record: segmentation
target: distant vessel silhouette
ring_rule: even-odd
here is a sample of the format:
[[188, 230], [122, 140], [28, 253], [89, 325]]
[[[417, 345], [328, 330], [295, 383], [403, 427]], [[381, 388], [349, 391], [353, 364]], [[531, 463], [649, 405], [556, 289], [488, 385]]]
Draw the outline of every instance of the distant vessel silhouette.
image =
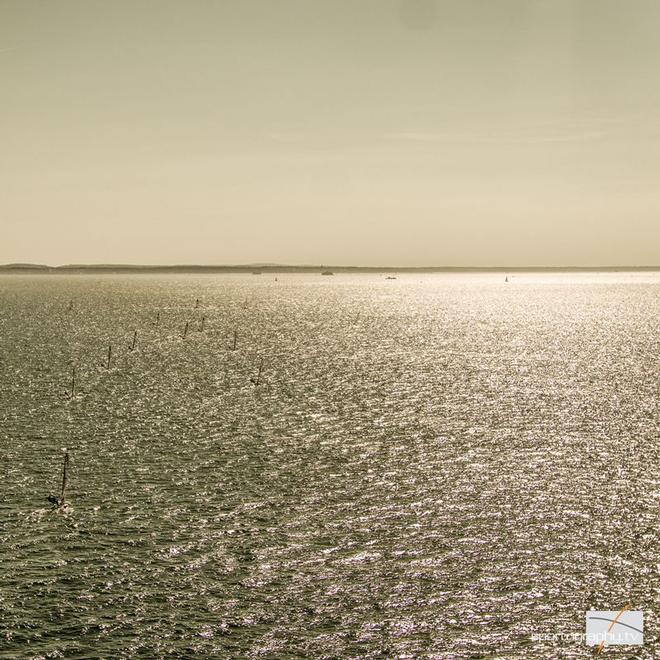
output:
[[386, 279], [389, 280], [395, 280], [398, 278], [394, 276], [387, 276]]
[[331, 271], [326, 271], [328, 270], [324, 271], [321, 274], [325, 276], [329, 275], [333, 275], [335, 274]]

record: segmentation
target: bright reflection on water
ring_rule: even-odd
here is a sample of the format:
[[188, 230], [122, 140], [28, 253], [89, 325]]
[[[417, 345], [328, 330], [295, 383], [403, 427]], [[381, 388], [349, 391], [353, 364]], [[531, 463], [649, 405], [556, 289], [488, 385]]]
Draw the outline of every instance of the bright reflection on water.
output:
[[[0, 277], [0, 444], [2, 467], [0, 514], [0, 657], [139, 657], [214, 655], [218, 657], [291, 657], [582, 658], [593, 654], [579, 641], [533, 641], [533, 634], [582, 633], [587, 608], [618, 610], [627, 603], [646, 612], [646, 643], [638, 655], [649, 658], [659, 651], [653, 598], [657, 586], [659, 449], [658, 380], [659, 274], [515, 274], [508, 283], [499, 275], [356, 275], [168, 276]], [[70, 512], [57, 514], [44, 498], [58, 491], [63, 447], [71, 447]], [[79, 396], [70, 402], [64, 398], [73, 364], [77, 365]], [[253, 386], [261, 356], [265, 359], [261, 385]], [[104, 367], [109, 342], [114, 346], [111, 370]], [[137, 328], [137, 348], [127, 351]], [[237, 351], [229, 350], [237, 329]]]

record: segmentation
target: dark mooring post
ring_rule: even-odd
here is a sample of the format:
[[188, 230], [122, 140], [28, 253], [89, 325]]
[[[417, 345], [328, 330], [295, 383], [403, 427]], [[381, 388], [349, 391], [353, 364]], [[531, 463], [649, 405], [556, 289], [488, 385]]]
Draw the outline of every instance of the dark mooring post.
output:
[[69, 454], [68, 449], [65, 449], [64, 458], [63, 470], [62, 483], [61, 495], [60, 500], [60, 506], [64, 506], [65, 502], [65, 493], [68, 480]]
[[70, 399], [72, 399], [75, 397], [76, 379], [76, 369], [75, 365], [72, 369], [72, 375], [71, 380], [70, 391], [65, 390], [65, 396]]
[[129, 345], [129, 350], [132, 351], [135, 349], [137, 340], [138, 332], [136, 329], [134, 332], [133, 340], [131, 345]]
[[256, 386], [260, 385], [260, 381], [262, 373], [263, 368], [264, 360], [265, 359], [261, 358], [258, 370], [257, 376], [250, 379], [252, 383]]
[[233, 344], [231, 348], [231, 350], [236, 350], [237, 346], [237, 332], [235, 329], [233, 337]]
[[202, 317], [200, 325], [199, 331], [202, 332], [204, 331], [205, 319], [205, 317]]
[[108, 350], [106, 366], [106, 369], [110, 369], [111, 364], [112, 352], [112, 345], [109, 345]]
[[159, 327], [160, 321], [160, 313], [158, 310], [157, 314], [156, 319], [154, 323], [155, 326], [158, 327]]
[[69, 453], [68, 449], [64, 448], [64, 460], [62, 478], [62, 483], [60, 497], [49, 495], [46, 499], [57, 507], [65, 507], [65, 494], [68, 481]]
[[187, 335], [189, 327], [189, 322], [187, 321], [184, 328], [183, 337], [185, 339]]
[[198, 297], [196, 300], [195, 307], [196, 309], [199, 308], [200, 304], [200, 301]]

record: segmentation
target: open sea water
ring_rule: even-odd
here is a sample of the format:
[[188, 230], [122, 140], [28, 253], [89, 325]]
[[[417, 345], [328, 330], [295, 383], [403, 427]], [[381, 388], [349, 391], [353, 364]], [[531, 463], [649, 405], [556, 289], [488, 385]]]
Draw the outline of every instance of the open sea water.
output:
[[[0, 658], [301, 658], [588, 658], [595, 652], [582, 641], [586, 610], [644, 610], [645, 646], [626, 647], [627, 657], [651, 658], [660, 655], [657, 624], [660, 478], [659, 354], [660, 273], [515, 273], [506, 284], [502, 273], [381, 275], [203, 275], [1, 276], [0, 291]], [[45, 499], [61, 489], [63, 448], [71, 450], [66, 510], [54, 510]], [[76, 366], [76, 397], [66, 396]], [[111, 369], [105, 364], [112, 343]]]

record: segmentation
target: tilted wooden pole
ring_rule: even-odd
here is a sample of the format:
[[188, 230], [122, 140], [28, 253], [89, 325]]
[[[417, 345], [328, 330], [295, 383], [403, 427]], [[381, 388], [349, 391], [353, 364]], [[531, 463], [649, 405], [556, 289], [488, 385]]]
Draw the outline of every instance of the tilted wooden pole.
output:
[[65, 502], [65, 494], [66, 488], [68, 481], [69, 453], [68, 449], [65, 448], [64, 460], [62, 481], [62, 485], [60, 501], [60, 506], [64, 506]]
[[72, 399], [75, 397], [76, 379], [76, 367], [73, 365], [72, 372], [70, 390], [70, 392], [65, 390], [64, 393], [67, 398]]
[[260, 381], [262, 373], [263, 368], [264, 360], [265, 359], [261, 358], [258, 371], [256, 378], [251, 378], [251, 382], [256, 386], [260, 385]]

